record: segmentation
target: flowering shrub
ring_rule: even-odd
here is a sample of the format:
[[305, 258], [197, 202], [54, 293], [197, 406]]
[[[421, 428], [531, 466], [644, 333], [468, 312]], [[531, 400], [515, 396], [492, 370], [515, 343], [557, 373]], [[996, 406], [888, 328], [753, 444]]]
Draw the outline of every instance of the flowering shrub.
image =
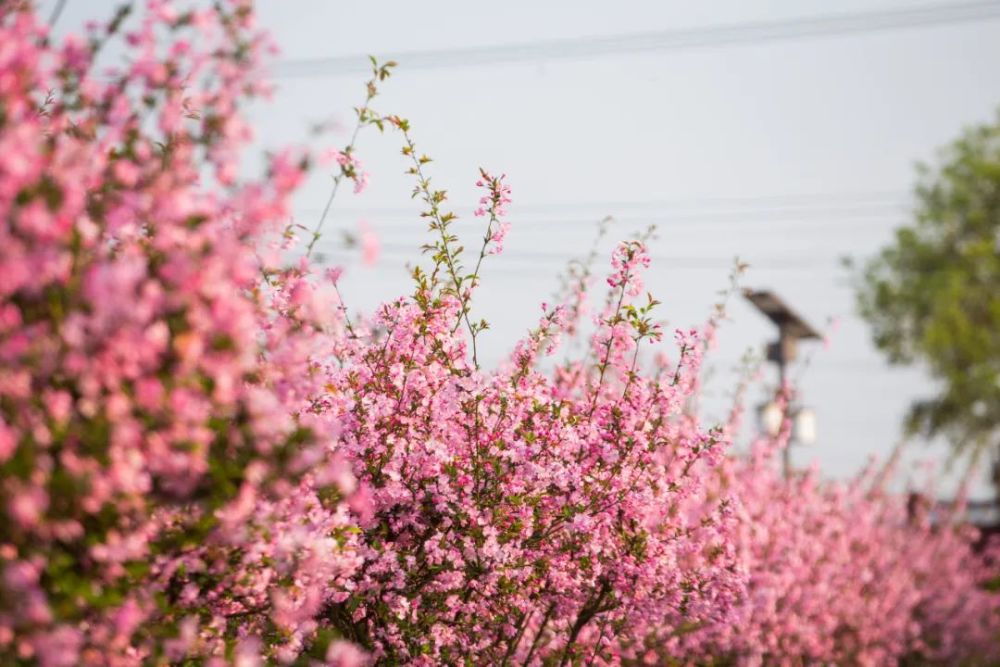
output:
[[[648, 261], [641, 243], [633, 242], [617, 249], [610, 283], [615, 293], [593, 340], [593, 362], [578, 364], [554, 381], [534, 368], [540, 355], [553, 352], [556, 337], [566, 326], [562, 305], [546, 309], [538, 327], [519, 344], [510, 362], [492, 374], [478, 371], [470, 361], [457, 328], [465, 312], [463, 287], [421, 277], [414, 297], [383, 306], [370, 326], [385, 332], [380, 341], [359, 346], [331, 393], [352, 398], [340, 444], [371, 495], [372, 514], [363, 521], [364, 556], [355, 591], [345, 602], [329, 608], [337, 629], [390, 663], [446, 664], [474, 660], [490, 664], [587, 661], [629, 651], [632, 628], [661, 623], [724, 623], [742, 586], [742, 572], [734, 561], [725, 502], [692, 517], [679, 511], [683, 500], [698, 486], [706, 464], [719, 459], [724, 442], [717, 431], [701, 431], [693, 420], [678, 419], [676, 413], [689, 397], [698, 365], [694, 336], [683, 338], [680, 359], [673, 372], [646, 378], [636, 372], [636, 348], [644, 339], [657, 340], [660, 332], [630, 300], [641, 284], [639, 271]], [[495, 179], [493, 214], [503, 188]], [[433, 224], [447, 234], [432, 205]]]
[[[978, 587], [989, 574], [963, 531], [909, 519], [898, 501], [869, 490], [861, 479], [844, 488], [772, 473], [769, 442], [747, 461], [726, 456], [733, 424], [706, 428], [693, 413], [701, 361], [716, 326], [675, 333], [675, 359], [648, 369], [641, 355], [664, 336], [641, 278], [649, 259], [642, 238], [618, 244], [585, 352], [556, 364], [553, 356], [562, 338], [581, 332], [591, 269], [574, 270], [558, 304], [543, 304], [538, 323], [495, 370], [479, 368], [477, 340], [488, 325], [472, 315], [485, 258], [502, 251], [511, 192], [505, 177], [481, 171], [483, 239], [472, 269], [466, 268], [443, 190], [434, 189], [405, 119], [377, 114], [369, 106], [392, 63], [375, 67], [357, 125], [398, 132], [432, 238], [425, 266], [413, 269], [413, 292], [352, 320], [338, 295], [339, 269], [319, 275], [310, 257], [330, 204], [299, 258], [288, 264], [295, 235], [287, 204], [313, 158], [291, 149], [271, 156], [260, 179], [237, 177], [249, 131], [238, 110], [245, 99], [268, 92], [259, 77], [260, 58], [269, 48], [246, 1], [231, 0], [209, 10], [178, 10], [164, 0], [150, 0], [137, 20], [127, 11], [55, 46], [29, 5], [0, 6], [0, 663], [71, 665], [194, 664], [654, 664], [687, 661], [879, 663], [900, 658], [948, 662], [990, 656], [997, 630], [996, 600]], [[360, 192], [369, 180], [351, 144], [326, 156], [337, 171], [333, 196], [345, 178]], [[106, 42], [121, 37], [127, 46], [127, 65], [99, 72], [95, 63]], [[377, 255], [378, 242], [363, 228], [363, 254]]]
[[723, 658], [742, 664], [802, 663], [807, 664], [994, 664], [1000, 657], [1000, 600], [984, 586], [996, 577], [996, 547], [989, 547], [983, 556], [975, 552], [976, 531], [953, 523], [952, 509], [936, 517], [910, 497], [888, 495], [882, 490], [893, 467], [892, 460], [879, 471], [873, 467], [846, 483], [823, 483], [810, 471], [786, 479], [778, 473], [777, 456], [789, 437], [790, 423], [776, 440], [757, 440], [746, 458], [729, 458], [714, 469], [717, 474], [705, 491], [709, 496], [722, 490], [738, 498], [735, 539], [740, 561], [750, 572], [747, 593], [735, 612], [736, 623], [706, 627], [686, 637], [679, 653], [700, 661]]
[[[288, 197], [301, 179], [303, 159], [289, 152], [273, 156], [264, 179], [237, 180], [240, 147], [251, 135], [237, 112], [241, 99], [265, 92], [255, 73], [267, 40], [253, 28], [253, 13], [240, 1], [212, 10], [179, 11], [154, 0], [134, 27], [123, 10], [110, 21], [52, 46], [31, 9], [4, 2], [0, 13], [0, 502], [0, 663], [35, 662], [46, 665], [125, 664], [203, 654], [236, 656], [260, 651], [261, 640], [277, 655], [287, 643], [294, 654], [310, 611], [329, 599], [357, 564], [356, 533], [344, 503], [355, 484], [344, 462], [327, 454], [334, 424], [307, 411], [319, 377], [312, 357], [319, 334], [335, 326], [336, 310], [326, 313], [291, 271], [274, 271], [261, 242], [288, 213]], [[105, 43], [122, 32], [130, 53], [126, 66], [96, 72], [95, 60]], [[262, 268], [273, 287], [262, 286]]]

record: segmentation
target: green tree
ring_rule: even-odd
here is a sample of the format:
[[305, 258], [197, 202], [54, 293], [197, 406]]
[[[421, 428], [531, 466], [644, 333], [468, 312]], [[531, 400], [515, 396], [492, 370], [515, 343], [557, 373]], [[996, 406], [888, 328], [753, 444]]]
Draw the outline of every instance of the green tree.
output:
[[858, 287], [858, 302], [861, 315], [871, 324], [875, 344], [895, 364], [923, 363], [937, 382], [936, 394], [913, 403], [906, 424], [910, 434], [944, 435], [961, 451], [1000, 451], [1000, 235], [1000, 115], [994, 123], [967, 129], [958, 140], [943, 150], [938, 167], [920, 166], [913, 223], [897, 230], [893, 241], [863, 267]]

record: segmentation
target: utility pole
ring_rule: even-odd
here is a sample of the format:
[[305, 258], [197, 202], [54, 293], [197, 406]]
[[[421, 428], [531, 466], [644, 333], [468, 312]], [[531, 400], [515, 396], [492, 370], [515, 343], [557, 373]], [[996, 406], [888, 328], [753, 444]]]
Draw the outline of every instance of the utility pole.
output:
[[[773, 292], [766, 290], [756, 290], [744, 289], [744, 295], [754, 306], [778, 327], [778, 339], [767, 346], [767, 360], [775, 364], [778, 371], [779, 385], [778, 394], [784, 390], [787, 377], [787, 367], [796, 357], [799, 340], [817, 340], [822, 338], [821, 334], [798, 315]], [[783, 472], [786, 478], [791, 474], [791, 441], [783, 450]], [[779, 428], [790, 406], [786, 406], [784, 411], [778, 414]], [[804, 414], [800, 410], [797, 415]]]

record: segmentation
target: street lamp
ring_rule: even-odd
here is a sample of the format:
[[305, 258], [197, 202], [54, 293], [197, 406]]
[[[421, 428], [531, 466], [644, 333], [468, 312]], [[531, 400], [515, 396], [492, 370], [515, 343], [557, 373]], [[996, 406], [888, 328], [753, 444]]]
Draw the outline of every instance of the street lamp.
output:
[[[777, 365], [779, 378], [779, 392], [785, 388], [787, 365], [795, 359], [799, 340], [817, 340], [823, 338], [818, 332], [772, 292], [765, 290], [754, 290], [746, 289], [743, 294], [753, 305], [777, 326], [779, 335], [777, 340], [767, 346], [767, 359]], [[792, 420], [792, 440], [804, 444], [812, 444], [816, 437], [816, 421], [814, 412], [810, 408], [788, 406], [788, 413]], [[778, 403], [773, 400], [760, 410], [761, 430], [775, 437], [780, 431], [785, 415]], [[791, 472], [790, 446], [783, 450], [783, 469], [786, 476]]]
[[[791, 419], [792, 430], [790, 439], [795, 442], [806, 445], [812, 445], [816, 439], [816, 419], [814, 411], [807, 407], [793, 407], [787, 411]], [[758, 420], [761, 431], [771, 437], [779, 436], [785, 417], [785, 413], [778, 401], [772, 400], [758, 407]]]
[[815, 412], [811, 408], [805, 407], [800, 407], [793, 413], [792, 418], [793, 427], [792, 434], [792, 440], [807, 446], [815, 443], [817, 434], [817, 429]]

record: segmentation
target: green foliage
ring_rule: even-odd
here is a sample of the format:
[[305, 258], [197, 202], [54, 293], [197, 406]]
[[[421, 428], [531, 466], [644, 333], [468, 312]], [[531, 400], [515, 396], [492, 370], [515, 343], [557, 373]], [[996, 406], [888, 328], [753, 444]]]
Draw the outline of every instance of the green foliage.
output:
[[921, 361], [938, 382], [938, 394], [913, 404], [907, 424], [910, 432], [949, 436], [957, 446], [996, 446], [995, 436], [1000, 420], [1000, 115], [995, 122], [966, 130], [959, 140], [944, 150], [939, 168], [920, 167], [914, 223], [896, 231], [895, 241], [865, 266], [858, 292], [859, 311], [872, 327], [874, 342], [893, 363], [909, 364]]

